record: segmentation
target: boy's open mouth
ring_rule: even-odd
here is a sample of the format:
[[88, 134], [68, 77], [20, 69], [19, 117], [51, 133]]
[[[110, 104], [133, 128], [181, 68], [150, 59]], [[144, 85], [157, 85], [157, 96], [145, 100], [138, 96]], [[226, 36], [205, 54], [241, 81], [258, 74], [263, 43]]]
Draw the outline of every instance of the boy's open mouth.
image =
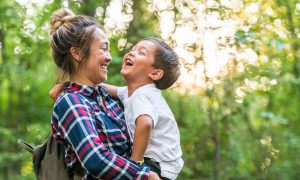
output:
[[128, 66], [132, 66], [133, 64], [133, 63], [130, 59], [126, 59], [125, 62], [126, 65]]

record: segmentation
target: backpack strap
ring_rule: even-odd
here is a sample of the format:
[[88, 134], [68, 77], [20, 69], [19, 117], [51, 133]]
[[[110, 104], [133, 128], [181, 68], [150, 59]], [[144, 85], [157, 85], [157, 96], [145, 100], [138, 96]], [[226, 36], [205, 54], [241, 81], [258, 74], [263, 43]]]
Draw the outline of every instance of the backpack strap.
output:
[[40, 174], [41, 166], [42, 162], [46, 154], [45, 154], [48, 143], [50, 136], [44, 143], [37, 146], [33, 148], [32, 159], [33, 164], [33, 168], [37, 177], [38, 177], [39, 172]]
[[19, 141], [17, 141], [20, 146], [26, 150], [31, 153], [33, 153], [33, 147], [31, 145], [24, 141], [20, 139], [17, 140]]

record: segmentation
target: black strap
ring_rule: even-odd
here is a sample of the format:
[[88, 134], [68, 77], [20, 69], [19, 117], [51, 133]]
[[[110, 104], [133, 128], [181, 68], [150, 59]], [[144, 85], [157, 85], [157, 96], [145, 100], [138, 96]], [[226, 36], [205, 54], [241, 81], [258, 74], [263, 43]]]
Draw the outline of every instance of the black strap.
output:
[[146, 157], [144, 157], [144, 161], [146, 165], [150, 168], [150, 170], [158, 174], [161, 179], [164, 180], [171, 180], [167, 178], [166, 177], [162, 177], [161, 174], [161, 168], [159, 163], [157, 162], [156, 162], [150, 158]]
[[144, 157], [144, 161], [146, 165], [150, 168], [150, 170], [156, 173], [160, 176], [161, 172], [161, 169], [159, 163], [154, 161], [150, 158]]
[[24, 141], [20, 139], [18, 139], [18, 144], [23, 148], [28, 151], [28, 152], [33, 153], [33, 147], [31, 145]]

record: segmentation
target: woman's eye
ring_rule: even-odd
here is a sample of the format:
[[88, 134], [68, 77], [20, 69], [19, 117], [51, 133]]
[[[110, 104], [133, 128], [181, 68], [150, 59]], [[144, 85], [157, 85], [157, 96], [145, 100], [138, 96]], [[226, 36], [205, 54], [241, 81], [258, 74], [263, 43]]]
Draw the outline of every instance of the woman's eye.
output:
[[100, 48], [102, 51], [107, 52], [109, 50], [106, 48]]

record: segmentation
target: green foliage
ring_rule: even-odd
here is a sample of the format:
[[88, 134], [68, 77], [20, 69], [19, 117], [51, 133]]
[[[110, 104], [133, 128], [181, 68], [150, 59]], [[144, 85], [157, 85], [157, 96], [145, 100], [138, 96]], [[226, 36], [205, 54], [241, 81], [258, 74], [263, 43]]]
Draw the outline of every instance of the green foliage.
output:
[[[202, 16], [209, 14], [217, 14], [222, 19], [237, 20], [242, 28], [236, 30], [231, 42], [229, 38], [217, 48], [228, 47], [234, 47], [239, 53], [250, 48], [256, 55], [257, 59], [255, 63], [248, 63], [249, 56], [243, 61], [235, 57], [227, 64], [222, 69], [228, 69], [228, 73], [219, 74], [214, 80], [204, 73], [204, 88], [182, 92], [175, 88], [162, 92], [175, 115], [181, 134], [181, 143], [185, 165], [178, 179], [298, 179], [299, 175], [300, 162], [296, 160], [300, 150], [299, 112], [300, 100], [300, 43], [299, 39], [300, 25], [299, 19], [300, 9], [299, 1], [294, 0], [278, 1], [245, 1], [235, 2], [243, 4], [229, 9], [229, 5], [221, 5], [227, 1], [202, 1], [201, 7], [206, 8]], [[22, 4], [22, 1], [1, 0], [0, 5], [0, 133], [2, 139], [0, 150], [0, 179], [35, 179], [32, 171], [30, 154], [20, 149], [16, 142], [19, 137], [35, 144], [40, 144], [49, 135], [51, 111], [54, 102], [48, 97], [48, 92], [54, 84], [56, 69], [50, 54], [48, 28], [51, 13], [61, 7], [61, 1], [56, 0], [40, 7], [37, 3]], [[174, 12], [175, 27], [166, 39], [173, 37], [177, 27], [187, 24], [200, 34], [200, 29], [194, 26], [200, 21], [205, 21], [197, 16], [196, 4], [200, 1], [176, 1], [172, 6], [163, 8], [162, 4], [149, 11], [151, 1], [124, 1], [122, 11], [128, 14], [132, 13], [124, 7], [132, 6], [133, 19], [129, 23], [124, 33], [115, 34], [110, 39], [110, 48], [113, 59], [110, 65], [108, 83], [119, 85], [126, 85], [120, 74], [121, 65], [123, 56], [130, 46], [129, 42], [135, 42], [142, 38], [150, 36], [161, 36], [159, 25], [163, 11]], [[90, 0], [92, 1], [70, 1], [70, 8], [77, 13], [83, 13], [94, 16], [101, 6], [105, 10], [111, 1]], [[195, 62], [183, 62], [183, 68], [191, 69], [192, 65], [200, 62], [205, 64], [202, 42], [198, 42], [189, 46], [189, 50], [195, 56]], [[195, 19], [188, 19], [184, 13], [189, 10], [195, 15]], [[122, 47], [118, 46], [121, 38], [126, 39], [127, 43]], [[105, 18], [98, 15], [97, 19], [102, 23], [106, 23]], [[177, 86], [182, 87], [183, 82], [179, 82]], [[250, 22], [251, 18], [255, 18], [255, 22]], [[183, 11], [182, 7], [189, 8]], [[169, 41], [175, 46], [175, 42]], [[238, 69], [243, 66], [243, 70]]]

